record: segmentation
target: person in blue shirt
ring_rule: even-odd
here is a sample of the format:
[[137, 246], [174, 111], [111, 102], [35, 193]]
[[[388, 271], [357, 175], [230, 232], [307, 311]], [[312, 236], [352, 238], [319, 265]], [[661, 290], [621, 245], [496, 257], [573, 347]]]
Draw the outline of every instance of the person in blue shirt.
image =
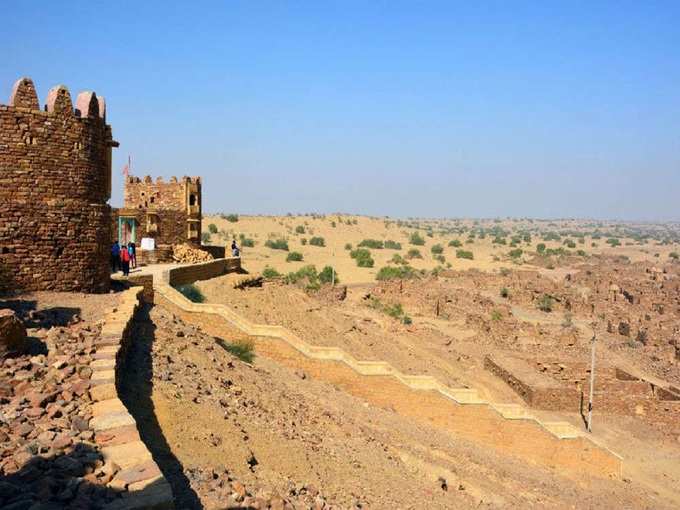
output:
[[120, 266], [120, 249], [119, 242], [116, 240], [113, 244], [111, 251], [111, 269], [114, 274], [119, 270]]

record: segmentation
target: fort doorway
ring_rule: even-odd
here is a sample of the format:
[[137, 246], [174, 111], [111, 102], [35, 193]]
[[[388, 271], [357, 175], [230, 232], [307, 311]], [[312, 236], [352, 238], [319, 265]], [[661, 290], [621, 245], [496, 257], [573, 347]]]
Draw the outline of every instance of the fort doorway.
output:
[[121, 245], [125, 245], [131, 242], [136, 243], [136, 222], [135, 218], [131, 217], [119, 217], [118, 222], [118, 238]]

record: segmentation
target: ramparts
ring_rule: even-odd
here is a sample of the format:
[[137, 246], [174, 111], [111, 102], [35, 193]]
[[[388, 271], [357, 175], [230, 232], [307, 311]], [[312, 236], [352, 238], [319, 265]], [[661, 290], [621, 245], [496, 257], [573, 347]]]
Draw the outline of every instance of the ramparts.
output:
[[8, 105], [0, 105], [0, 285], [6, 290], [45, 290], [103, 292], [109, 289], [109, 252], [111, 209], [107, 203], [111, 189], [111, 149], [117, 145], [106, 122], [106, 101], [92, 92], [80, 92], [74, 109], [69, 91], [64, 85], [53, 87], [49, 92], [44, 110], [40, 109], [34, 84], [28, 77], [16, 81]]

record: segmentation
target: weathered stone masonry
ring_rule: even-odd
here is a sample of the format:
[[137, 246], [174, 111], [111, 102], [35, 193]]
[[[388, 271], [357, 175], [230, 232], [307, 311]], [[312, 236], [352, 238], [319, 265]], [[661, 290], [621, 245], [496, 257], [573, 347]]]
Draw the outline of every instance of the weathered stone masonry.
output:
[[77, 97], [74, 111], [69, 90], [61, 84], [50, 89], [44, 110], [40, 109], [34, 84], [28, 77], [16, 81], [8, 105], [0, 105], [0, 287], [13, 290], [45, 290], [103, 292], [109, 289], [109, 261], [111, 210], [108, 204], [111, 188], [111, 149], [119, 144], [112, 139], [111, 128], [106, 123], [106, 108], [104, 99], [93, 92], [81, 92]]

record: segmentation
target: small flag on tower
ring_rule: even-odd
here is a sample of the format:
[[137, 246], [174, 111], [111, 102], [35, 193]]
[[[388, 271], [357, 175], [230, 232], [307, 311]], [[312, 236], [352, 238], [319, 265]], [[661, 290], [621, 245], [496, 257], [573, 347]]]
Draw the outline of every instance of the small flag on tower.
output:
[[131, 160], [130, 156], [128, 156], [128, 160], [127, 164], [125, 164], [123, 168], [123, 172], [122, 172], [125, 178], [127, 178], [128, 177], [130, 172]]

